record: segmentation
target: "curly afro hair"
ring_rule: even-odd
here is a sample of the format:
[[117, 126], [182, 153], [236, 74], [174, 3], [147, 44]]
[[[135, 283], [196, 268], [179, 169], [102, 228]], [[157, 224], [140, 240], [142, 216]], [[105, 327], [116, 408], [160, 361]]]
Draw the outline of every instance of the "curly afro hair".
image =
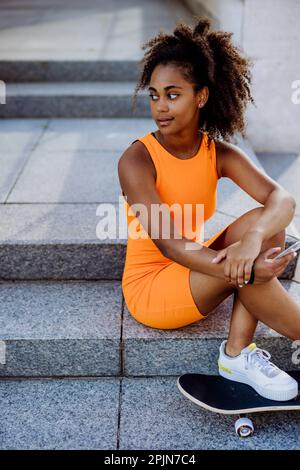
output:
[[141, 74], [133, 94], [133, 109], [135, 109], [137, 92], [149, 85], [153, 70], [159, 64], [171, 64], [179, 67], [185, 79], [192, 84], [196, 93], [206, 85], [209, 90], [209, 96], [205, 106], [201, 109], [199, 127], [207, 132], [209, 140], [218, 138], [229, 139], [235, 132], [239, 132], [245, 138], [245, 120], [244, 115], [247, 102], [255, 103], [250, 91], [251, 77], [250, 68], [253, 64], [249, 58], [245, 57], [239, 48], [232, 43], [231, 37], [234, 33], [215, 30], [211, 30], [210, 20], [206, 17], [196, 17], [196, 23], [193, 28], [181, 22], [177, 23], [172, 35], [162, 31], [142, 45], [143, 50], [148, 49], [139, 63]]

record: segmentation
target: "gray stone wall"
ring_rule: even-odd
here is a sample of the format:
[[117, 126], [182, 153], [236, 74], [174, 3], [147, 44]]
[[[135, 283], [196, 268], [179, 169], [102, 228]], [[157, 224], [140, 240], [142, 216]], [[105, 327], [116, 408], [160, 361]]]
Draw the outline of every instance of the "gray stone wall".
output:
[[253, 94], [257, 107], [250, 105], [247, 110], [248, 136], [255, 150], [271, 152], [278, 151], [300, 153], [300, 27], [300, 0], [186, 0], [187, 5], [197, 14], [208, 14], [213, 20], [213, 24], [225, 30], [234, 31], [234, 41], [252, 58], [254, 65], [252, 70], [253, 78]]

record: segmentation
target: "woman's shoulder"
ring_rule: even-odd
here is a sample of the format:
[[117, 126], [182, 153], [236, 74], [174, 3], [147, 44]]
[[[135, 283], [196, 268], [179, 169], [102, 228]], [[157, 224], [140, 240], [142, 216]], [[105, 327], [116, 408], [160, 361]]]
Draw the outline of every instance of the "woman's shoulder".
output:
[[230, 158], [229, 157], [233, 155], [238, 155], [241, 151], [238, 146], [229, 142], [225, 141], [215, 140], [216, 157], [217, 161], [218, 173], [220, 177], [224, 176], [225, 178], [225, 164], [229, 165]]
[[129, 163], [127, 164], [131, 164], [132, 161], [139, 165], [147, 165], [152, 162], [152, 160], [149, 151], [145, 145], [141, 140], [138, 139], [134, 141], [125, 149], [119, 160], [119, 163], [121, 160]]
[[217, 168], [218, 178], [219, 179], [223, 176], [222, 173], [222, 164], [224, 160], [225, 155], [228, 148], [227, 146], [227, 142], [222, 141], [217, 139], [214, 139], [215, 150], [216, 154], [216, 164]]
[[155, 166], [148, 150], [146, 146], [139, 140], [134, 140], [132, 144], [127, 147], [121, 156], [118, 162], [118, 168], [119, 178], [126, 174], [128, 178], [130, 174], [134, 176], [136, 172], [133, 170], [140, 170], [141, 173], [143, 173], [143, 179], [147, 178], [147, 176], [152, 177], [156, 180], [157, 175]]
[[231, 143], [224, 140], [221, 140], [215, 139], [216, 158], [217, 169], [219, 178], [222, 178], [223, 174], [222, 172], [223, 170], [224, 160], [232, 150], [234, 147]]

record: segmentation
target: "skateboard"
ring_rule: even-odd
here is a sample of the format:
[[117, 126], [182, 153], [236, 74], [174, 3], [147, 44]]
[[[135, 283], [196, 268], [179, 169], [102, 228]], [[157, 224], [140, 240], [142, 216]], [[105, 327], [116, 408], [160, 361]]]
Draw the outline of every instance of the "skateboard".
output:
[[[187, 398], [201, 407], [213, 412], [231, 415], [240, 415], [239, 419], [235, 423], [235, 431], [238, 436], [244, 438], [250, 436], [254, 433], [254, 426], [252, 421], [246, 417], [246, 413], [252, 413], [270, 411], [300, 410], [300, 395], [291, 400], [285, 401], [278, 401], [265, 398], [258, 394], [251, 386], [224, 378], [220, 375], [208, 375], [193, 373], [188, 373], [177, 378], [177, 386], [180, 392]], [[289, 371], [288, 374], [298, 381], [300, 393], [300, 371]]]

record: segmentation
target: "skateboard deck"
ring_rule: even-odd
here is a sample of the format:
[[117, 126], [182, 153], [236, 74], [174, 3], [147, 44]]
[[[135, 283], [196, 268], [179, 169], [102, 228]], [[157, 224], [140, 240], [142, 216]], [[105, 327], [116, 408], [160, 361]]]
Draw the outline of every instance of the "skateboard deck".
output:
[[[209, 375], [191, 373], [180, 376], [177, 380], [177, 386], [182, 394], [196, 404], [213, 412], [224, 414], [241, 414], [268, 411], [291, 410], [300, 410], [300, 394], [292, 400], [284, 401], [271, 400], [261, 396], [249, 385], [229, 380], [219, 375]], [[300, 391], [300, 371], [288, 371], [287, 373], [297, 380], [299, 385], [299, 393]]]

